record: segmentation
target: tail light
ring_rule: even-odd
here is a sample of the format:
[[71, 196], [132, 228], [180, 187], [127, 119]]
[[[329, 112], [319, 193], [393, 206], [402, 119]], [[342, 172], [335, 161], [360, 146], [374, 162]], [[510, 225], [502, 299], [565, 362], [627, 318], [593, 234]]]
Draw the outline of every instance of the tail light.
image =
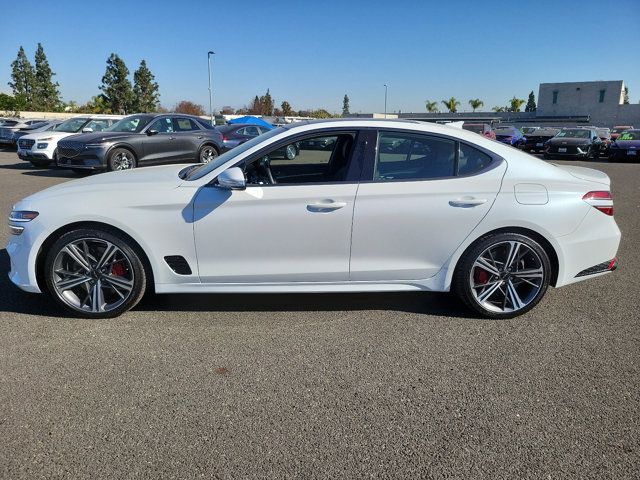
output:
[[223, 142], [228, 140], [228, 138], [224, 135], [222, 135], [222, 140]]
[[613, 216], [614, 212], [613, 203], [613, 198], [610, 191], [590, 191], [583, 196], [582, 199], [593, 207], [609, 216]]

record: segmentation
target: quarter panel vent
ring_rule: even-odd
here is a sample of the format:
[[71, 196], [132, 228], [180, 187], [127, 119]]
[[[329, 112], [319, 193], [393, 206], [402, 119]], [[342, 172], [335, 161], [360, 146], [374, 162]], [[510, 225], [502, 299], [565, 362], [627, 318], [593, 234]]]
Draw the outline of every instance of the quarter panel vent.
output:
[[185, 258], [181, 256], [165, 256], [164, 258], [169, 267], [177, 274], [182, 275], [191, 275], [192, 273], [190, 266]]

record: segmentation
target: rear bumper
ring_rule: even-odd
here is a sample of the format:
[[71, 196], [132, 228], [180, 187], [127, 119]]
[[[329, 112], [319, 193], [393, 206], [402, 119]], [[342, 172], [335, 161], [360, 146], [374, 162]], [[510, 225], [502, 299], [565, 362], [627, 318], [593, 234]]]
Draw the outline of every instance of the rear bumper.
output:
[[557, 287], [603, 275], [612, 271], [617, 267], [617, 260], [611, 268], [607, 268], [612, 260], [616, 258], [621, 236], [620, 231], [613, 217], [608, 216], [593, 207], [587, 214], [580, 226], [572, 233], [555, 239], [558, 243], [559, 267], [558, 278], [556, 283]]
[[[620, 161], [631, 161], [636, 162], [640, 161], [640, 150], [616, 149], [609, 149], [609, 158], [613, 160]], [[630, 151], [634, 152], [633, 154], [629, 154]]]

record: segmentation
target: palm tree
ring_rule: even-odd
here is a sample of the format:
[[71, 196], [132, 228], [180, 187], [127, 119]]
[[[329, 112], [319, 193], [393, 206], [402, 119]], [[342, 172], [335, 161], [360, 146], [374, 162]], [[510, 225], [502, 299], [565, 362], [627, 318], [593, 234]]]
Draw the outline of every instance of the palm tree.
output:
[[475, 99], [473, 99], [469, 100], [469, 104], [472, 108], [473, 112], [477, 111], [475, 110], [477, 109], [484, 105], [483, 101], [477, 98]]
[[426, 110], [430, 113], [438, 113], [437, 102], [432, 102], [428, 100], [426, 102]]
[[505, 107], [494, 106], [492, 109], [492, 111], [499, 113], [500, 112], [505, 112]]
[[461, 105], [460, 104], [455, 98], [456, 97], [452, 97], [448, 100], [442, 100], [442, 102], [449, 111], [451, 113], [456, 113], [457, 111], [457, 106]]
[[514, 112], [519, 112], [521, 107], [525, 102], [525, 100], [523, 99], [519, 99], [514, 96], [509, 102], [509, 111]]

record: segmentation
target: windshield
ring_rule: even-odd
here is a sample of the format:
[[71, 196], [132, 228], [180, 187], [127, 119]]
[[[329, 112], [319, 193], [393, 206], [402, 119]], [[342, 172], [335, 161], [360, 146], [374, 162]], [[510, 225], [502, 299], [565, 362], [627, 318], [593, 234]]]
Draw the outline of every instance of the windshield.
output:
[[479, 133], [483, 133], [483, 129], [484, 129], [483, 125], [479, 124], [463, 124], [463, 129], [474, 132]]
[[631, 130], [629, 131], [625, 131], [618, 137], [618, 141], [621, 141], [640, 140], [640, 130]]
[[72, 133], [76, 133], [80, 131], [80, 129], [90, 120], [87, 118], [73, 118], [63, 122], [59, 126], [55, 128], [55, 131], [61, 132]]
[[589, 130], [579, 129], [566, 129], [558, 133], [557, 137], [572, 138], [591, 138], [591, 133]]
[[285, 129], [281, 128], [276, 128], [264, 134], [250, 140], [221, 155], [209, 163], [201, 165], [189, 171], [185, 179], [186, 180], [191, 181], [199, 179], [211, 172], [217, 168], [235, 157], [240, 155], [255, 146], [285, 131]]
[[106, 129], [106, 131], [117, 132], [125, 132], [138, 133], [148, 124], [152, 117], [146, 116], [133, 116], [127, 117], [117, 122], [109, 128]]

